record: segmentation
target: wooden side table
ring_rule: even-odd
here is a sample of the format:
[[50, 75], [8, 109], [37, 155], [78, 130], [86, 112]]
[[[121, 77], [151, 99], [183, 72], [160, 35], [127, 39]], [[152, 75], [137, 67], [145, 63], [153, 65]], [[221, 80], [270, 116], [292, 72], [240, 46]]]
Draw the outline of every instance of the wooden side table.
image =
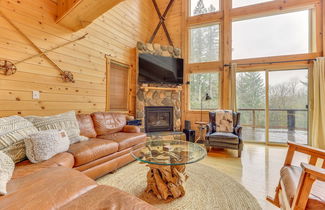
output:
[[205, 139], [204, 132], [208, 123], [209, 122], [200, 122], [198, 121], [194, 123], [197, 125], [198, 125], [199, 132], [199, 136], [195, 141], [195, 143], [204, 143], [205, 141]]

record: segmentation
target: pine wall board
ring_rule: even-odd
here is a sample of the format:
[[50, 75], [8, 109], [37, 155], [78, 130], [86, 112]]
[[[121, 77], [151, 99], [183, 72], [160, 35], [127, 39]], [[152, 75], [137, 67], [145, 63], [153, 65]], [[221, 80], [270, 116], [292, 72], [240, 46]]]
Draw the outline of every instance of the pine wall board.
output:
[[[42, 50], [50, 49], [88, 33], [85, 39], [70, 44], [47, 54], [62, 70], [73, 72], [76, 83], [64, 83], [60, 77], [58, 70], [54, 67], [43, 57], [35, 57], [17, 65], [18, 70], [16, 74], [11, 76], [0, 75], [0, 117], [17, 114], [26, 115], [48, 115], [60, 113], [71, 110], [75, 110], [80, 113], [88, 113], [96, 111], [104, 111], [106, 102], [106, 64], [105, 55], [109, 55], [111, 59], [127, 64], [131, 66], [132, 76], [131, 95], [135, 100], [135, 48], [137, 41], [147, 42], [152, 32], [154, 21], [154, 9], [151, 1], [135, 0], [126, 0], [105, 13], [84, 29], [74, 32], [55, 23], [57, 6], [56, 1], [50, 0], [27, 0], [21, 1], [5, 0], [0, 3], [0, 10]], [[16, 62], [38, 53], [24, 37], [15, 30], [4, 18], [0, 16], [0, 59], [5, 59]], [[33, 89], [41, 92], [41, 100], [32, 100], [32, 94]], [[134, 113], [134, 102], [130, 101], [130, 114]]]

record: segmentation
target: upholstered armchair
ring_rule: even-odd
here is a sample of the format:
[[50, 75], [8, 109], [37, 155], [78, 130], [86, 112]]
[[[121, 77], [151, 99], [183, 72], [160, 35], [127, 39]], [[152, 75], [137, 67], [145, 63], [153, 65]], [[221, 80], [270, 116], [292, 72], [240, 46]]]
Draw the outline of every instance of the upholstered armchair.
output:
[[207, 132], [205, 140], [205, 146], [208, 148], [224, 148], [238, 150], [238, 157], [241, 157], [241, 152], [243, 148], [243, 142], [241, 136], [242, 127], [240, 125], [240, 113], [226, 110], [219, 110], [217, 111], [209, 112], [209, 122], [207, 126]]

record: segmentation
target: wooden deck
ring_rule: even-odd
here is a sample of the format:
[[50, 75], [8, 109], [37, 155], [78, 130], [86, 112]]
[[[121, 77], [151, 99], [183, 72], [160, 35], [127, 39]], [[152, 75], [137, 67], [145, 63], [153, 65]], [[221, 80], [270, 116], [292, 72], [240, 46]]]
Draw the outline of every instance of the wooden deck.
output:
[[[303, 144], [307, 144], [308, 138], [308, 132], [305, 130], [300, 130], [290, 131], [287, 129], [269, 129], [269, 142], [274, 143], [286, 143], [287, 141], [291, 141]], [[262, 128], [243, 127], [242, 134], [244, 141], [265, 142], [265, 130], [266, 129]]]

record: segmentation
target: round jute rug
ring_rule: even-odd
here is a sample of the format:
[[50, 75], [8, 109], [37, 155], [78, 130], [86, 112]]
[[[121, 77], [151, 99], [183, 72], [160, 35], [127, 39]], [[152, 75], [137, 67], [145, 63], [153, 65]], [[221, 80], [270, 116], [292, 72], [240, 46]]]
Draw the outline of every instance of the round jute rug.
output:
[[240, 184], [232, 178], [225, 174], [211, 167], [198, 163], [187, 165], [187, 173], [189, 177], [185, 184], [186, 194], [181, 198], [168, 202], [160, 201], [153, 196], [144, 193], [146, 186], [146, 175], [149, 168], [142, 164], [135, 162], [120, 169], [113, 174], [109, 174], [97, 180], [98, 184], [113, 186], [136, 196], [161, 209], [176, 210], [219, 210], [253, 210], [261, 209], [256, 199]]

